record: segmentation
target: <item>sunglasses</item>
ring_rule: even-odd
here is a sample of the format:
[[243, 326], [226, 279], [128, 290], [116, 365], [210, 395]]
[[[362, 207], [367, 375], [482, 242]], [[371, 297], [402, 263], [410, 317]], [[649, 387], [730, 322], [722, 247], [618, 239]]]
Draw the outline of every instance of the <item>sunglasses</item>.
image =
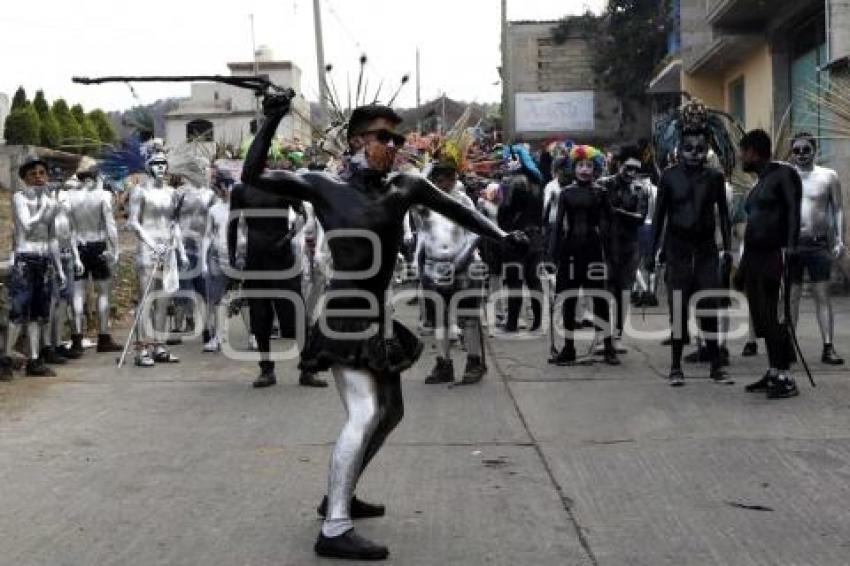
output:
[[686, 152], [695, 152], [699, 153], [706, 152], [707, 148], [704, 146], [699, 145], [695, 146], [691, 145], [688, 144], [683, 147], [683, 151]]
[[801, 147], [794, 147], [792, 150], [793, 154], [798, 155], [807, 155], [813, 153], [812, 148], [808, 146], [803, 146]]
[[369, 135], [373, 135], [378, 142], [384, 144], [388, 144], [391, 140], [396, 147], [400, 147], [404, 145], [406, 140], [404, 136], [384, 128], [379, 129], [363, 131], [363, 136]]

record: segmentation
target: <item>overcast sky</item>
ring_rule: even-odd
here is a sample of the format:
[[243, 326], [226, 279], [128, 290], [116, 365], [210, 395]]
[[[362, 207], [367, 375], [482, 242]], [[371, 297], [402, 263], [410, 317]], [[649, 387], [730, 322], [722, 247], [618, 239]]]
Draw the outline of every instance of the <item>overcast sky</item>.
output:
[[[125, 74], [227, 74], [226, 62], [251, 60], [252, 49], [249, 13], [254, 15], [256, 44], [270, 46], [276, 59], [293, 60], [303, 71], [302, 90], [309, 99], [318, 99], [312, 0], [153, 0], [128, 2], [115, 0], [33, 0], [22, 2], [3, 2], [0, 30], [0, 91], [11, 96], [21, 83], [31, 96], [37, 88], [44, 88], [49, 101], [60, 96], [87, 108], [121, 109], [162, 98], [188, 95], [188, 86], [173, 84], [136, 84], [137, 100], [125, 85], [84, 86], [71, 84], [71, 77]], [[326, 62], [334, 64], [338, 91], [345, 92], [346, 70], [356, 82], [357, 58], [362, 51], [369, 57], [370, 92], [381, 78], [393, 86], [405, 72], [414, 73], [416, 46], [421, 50], [421, 89], [423, 101], [445, 92], [456, 99], [487, 102], [500, 99], [497, 70], [500, 61], [499, 44], [500, 0], [321, 0]], [[598, 12], [606, 0], [508, 0], [509, 19], [553, 19], [591, 9]], [[412, 80], [396, 104], [411, 107], [416, 99]]]

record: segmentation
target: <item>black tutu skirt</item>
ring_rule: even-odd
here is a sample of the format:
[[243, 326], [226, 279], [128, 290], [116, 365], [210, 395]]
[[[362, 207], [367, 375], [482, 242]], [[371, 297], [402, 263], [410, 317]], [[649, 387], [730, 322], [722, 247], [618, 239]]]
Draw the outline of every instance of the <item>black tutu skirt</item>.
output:
[[[326, 371], [334, 364], [359, 369], [368, 369], [377, 375], [399, 373], [409, 368], [417, 361], [423, 350], [423, 344], [410, 330], [400, 323], [393, 320], [390, 334], [382, 325], [371, 337], [350, 339], [342, 336], [332, 338], [323, 334], [318, 323], [311, 328], [301, 355], [300, 369], [313, 372]], [[338, 333], [362, 333], [377, 324], [374, 320], [345, 318], [327, 318], [327, 327]]]

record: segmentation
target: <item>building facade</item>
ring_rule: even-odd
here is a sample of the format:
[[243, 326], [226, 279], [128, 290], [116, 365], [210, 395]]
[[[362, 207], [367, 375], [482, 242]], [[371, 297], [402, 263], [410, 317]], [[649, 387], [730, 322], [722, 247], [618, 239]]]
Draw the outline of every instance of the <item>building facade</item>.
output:
[[594, 55], [592, 48], [579, 27], [567, 33], [563, 42], [556, 42], [552, 32], [559, 21], [508, 21], [504, 41], [502, 76], [503, 90], [503, 125], [505, 138], [533, 141], [559, 137], [571, 138], [588, 143], [603, 144], [633, 142], [640, 137], [646, 137], [650, 126], [649, 109], [630, 105], [625, 107], [616, 96], [597, 87], [597, 78], [593, 69]]
[[790, 135], [804, 130], [821, 138], [819, 163], [838, 171], [844, 191], [844, 203], [850, 202], [850, 141], [836, 136], [830, 114], [816, 102], [816, 96], [832, 81], [847, 80], [850, 51], [850, 0], [659, 0], [672, 1], [678, 25], [678, 38], [670, 43], [671, 51], [665, 65], [650, 82], [650, 92], [657, 96], [680, 91], [699, 98], [709, 106], [730, 113], [746, 130], [761, 128], [777, 137], [781, 132]]
[[[253, 91], [225, 84], [201, 82], [192, 84], [190, 98], [181, 101], [176, 109], [169, 111], [166, 115], [165, 142], [172, 147], [188, 142], [215, 142], [238, 147], [256, 132], [259, 102]], [[297, 95], [293, 101], [291, 113], [283, 119], [277, 133], [285, 143], [299, 142], [308, 146], [312, 140], [309, 104], [301, 92], [301, 71], [296, 65], [288, 61], [275, 61], [268, 49], [261, 48], [258, 52], [257, 62], [237, 62], [228, 64], [230, 75], [236, 77], [261, 75], [277, 85], [294, 89]]]

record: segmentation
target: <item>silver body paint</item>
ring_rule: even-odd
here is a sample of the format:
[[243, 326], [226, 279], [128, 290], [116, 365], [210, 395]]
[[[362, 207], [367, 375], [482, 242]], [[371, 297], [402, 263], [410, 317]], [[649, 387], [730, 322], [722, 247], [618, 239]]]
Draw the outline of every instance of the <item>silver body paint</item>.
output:
[[[844, 248], [844, 215], [840, 182], [834, 170], [812, 164], [814, 152], [797, 160], [796, 168], [802, 179], [803, 189], [801, 208], [801, 237], [816, 238], [825, 237], [831, 246], [829, 251], [835, 259], [840, 256]], [[824, 344], [832, 344], [834, 336], [834, 314], [830, 298], [829, 281], [812, 283], [812, 292], [815, 302], [815, 311], [822, 338]], [[795, 326], [799, 318], [799, 307], [802, 294], [802, 285], [794, 285], [792, 289], [792, 315]]]
[[197, 186], [187, 183], [177, 189], [177, 194], [183, 198], [179, 221], [181, 234], [185, 242], [192, 240], [199, 245], [205, 233], [208, 220], [208, 213], [215, 200], [215, 194], [210, 188]]
[[77, 243], [107, 242], [111, 251], [115, 254], [118, 248], [118, 239], [117, 230], [112, 211], [112, 195], [102, 187], [102, 183], [88, 180], [81, 186], [67, 191], [68, 197], [69, 218], [73, 222]]
[[51, 240], [55, 240], [53, 220], [57, 212], [58, 206], [55, 200], [49, 196], [43, 188], [26, 187], [14, 194], [13, 199], [14, 233], [14, 251], [18, 253], [28, 253], [46, 255], [51, 252]]

